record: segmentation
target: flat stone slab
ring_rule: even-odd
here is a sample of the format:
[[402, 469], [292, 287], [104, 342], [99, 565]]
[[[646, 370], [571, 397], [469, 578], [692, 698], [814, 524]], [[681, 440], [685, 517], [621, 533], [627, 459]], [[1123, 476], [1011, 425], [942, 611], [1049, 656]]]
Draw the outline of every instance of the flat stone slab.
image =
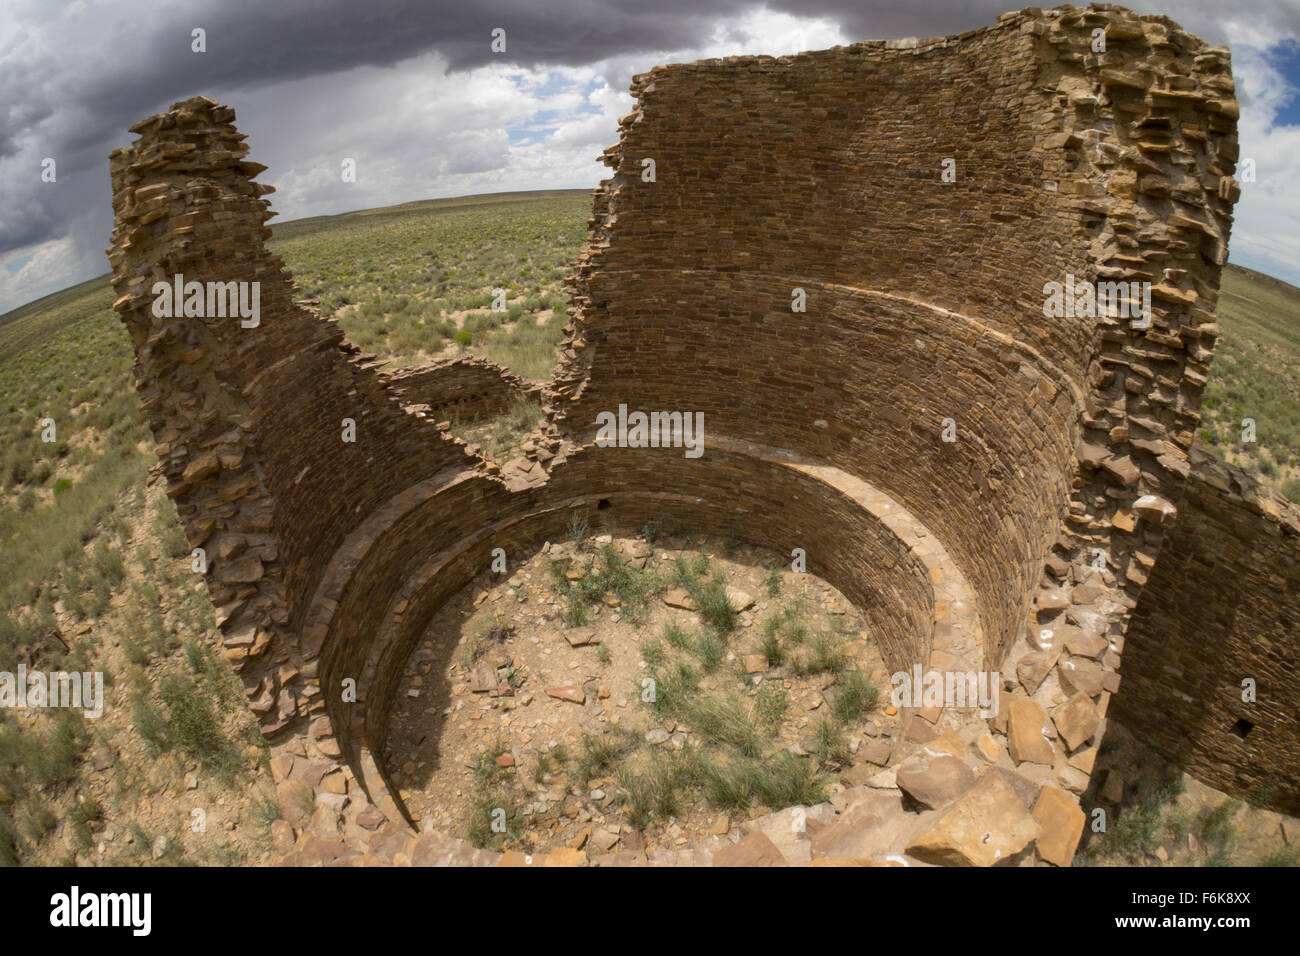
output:
[[1041, 827], [1002, 775], [988, 772], [966, 794], [943, 813], [932, 827], [909, 843], [907, 852], [921, 861], [941, 865], [966, 866], [990, 866], [1013, 857], [1022, 851], [1039, 835]]

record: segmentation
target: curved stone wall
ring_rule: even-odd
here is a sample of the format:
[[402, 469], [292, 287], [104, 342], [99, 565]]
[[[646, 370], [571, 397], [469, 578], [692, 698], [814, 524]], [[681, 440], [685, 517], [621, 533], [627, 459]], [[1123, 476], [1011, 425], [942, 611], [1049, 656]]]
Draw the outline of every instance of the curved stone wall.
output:
[[[794, 57], [737, 57], [657, 68], [633, 79], [638, 107], [620, 121], [621, 139], [603, 157], [615, 174], [598, 190], [592, 243], [576, 270], [574, 327], [553, 383], [557, 443], [586, 437], [598, 412], [615, 406], [707, 408], [720, 431], [821, 456], [874, 481], [951, 538], [950, 546], [975, 583], [987, 628], [986, 665], [996, 668], [1013, 648], [1037, 581], [1054, 590], [1041, 565], [1054, 543], [1069, 564], [1103, 550], [1112, 579], [1109, 617], [1134, 600], [1160, 544], [1158, 528], [1116, 535], [1115, 513], [1147, 493], [1178, 501], [1212, 341], [1209, 312], [1226, 252], [1236, 141], [1228, 58], [1160, 17], [1137, 17], [1121, 8], [1062, 8], [1005, 15], [997, 26], [939, 40], [879, 41]], [[1045, 317], [1046, 282], [1142, 281], [1151, 284], [1151, 329], [1136, 329], [1116, 315]], [[940, 441], [945, 417], [955, 425], [957, 442]], [[795, 288], [806, 294], [805, 311], [793, 311]]]
[[490, 361], [474, 356], [464, 356], [382, 373], [391, 393], [407, 408], [420, 406], [435, 420], [472, 421], [508, 410], [513, 397], [517, 395], [539, 396], [542, 384], [525, 379]]
[[[591, 378], [580, 399], [564, 408], [573, 433], [588, 441], [594, 434], [597, 413], [618, 408], [702, 410], [707, 431], [809, 454], [869, 481], [897, 498], [933, 528], [944, 527], [946, 542], [975, 583], [991, 650], [1007, 648], [1024, 619], [1026, 600], [1065, 511], [1081, 404], [1077, 384], [1028, 348], [973, 319], [898, 297], [841, 286], [809, 288], [809, 315], [791, 314], [789, 280], [747, 274], [646, 270], [594, 277], [590, 294], [606, 296], [608, 304], [593, 323], [586, 343], [595, 354]], [[647, 371], [646, 330], [653, 330], [661, 358]], [[787, 542], [814, 552], [827, 541], [821, 537]], [[953, 423], [955, 442], [942, 440], [947, 419]]]
[[625, 449], [594, 449], [556, 468], [545, 485], [512, 494], [497, 483], [450, 473], [393, 509], [367, 533], [364, 553], [349, 551], [349, 576], [328, 624], [320, 672], [327, 687], [351, 675], [366, 692], [357, 708], [330, 699], [329, 713], [342, 740], [361, 742], [371, 754], [383, 752], [387, 719], [404, 665], [440, 605], [490, 565], [494, 547], [522, 557], [547, 540], [560, 540], [575, 513], [588, 519], [592, 528], [633, 533], [651, 520], [692, 532], [724, 535], [733, 530], [753, 543], [784, 550], [785, 542], [825, 538], [824, 528], [838, 529], [827, 547], [809, 555], [809, 571], [831, 582], [867, 614], [890, 669], [900, 670], [929, 659], [935, 617], [930, 567], [858, 501], [816, 476], [759, 455], [710, 450], [704, 467], [696, 467], [673, 449], [640, 456]]

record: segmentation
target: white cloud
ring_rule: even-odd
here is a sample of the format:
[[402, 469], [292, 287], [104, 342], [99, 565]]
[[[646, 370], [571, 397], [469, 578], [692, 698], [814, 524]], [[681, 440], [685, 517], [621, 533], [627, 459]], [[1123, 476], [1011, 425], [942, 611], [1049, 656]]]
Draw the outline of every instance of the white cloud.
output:
[[90, 275], [104, 271], [104, 264], [92, 265], [79, 251], [75, 240], [70, 236], [45, 242], [0, 256], [0, 310], [6, 310], [57, 291], [75, 283], [69, 280], [69, 275]]
[[1295, 225], [1300, 221], [1300, 194], [1295, 187], [1300, 180], [1300, 126], [1274, 126], [1278, 113], [1295, 90], [1259, 49], [1240, 45], [1234, 49], [1233, 70], [1242, 109], [1238, 127], [1241, 157], [1237, 176], [1246, 176], [1245, 160], [1254, 160], [1255, 182], [1242, 182], [1242, 196], [1236, 206], [1230, 249], [1231, 261], [1266, 272], [1300, 286], [1300, 232]]
[[[586, 65], [531, 69], [505, 62], [449, 73], [445, 56], [431, 51], [384, 66], [365, 66], [297, 79], [203, 91], [237, 110], [240, 129], [249, 134], [250, 157], [270, 167], [261, 179], [278, 187], [270, 199], [281, 221], [430, 198], [496, 191], [595, 186], [608, 172], [597, 157], [617, 140], [617, 119], [634, 106], [627, 88], [632, 76], [656, 65], [741, 54], [782, 55], [854, 42], [832, 18], [782, 13], [759, 7], [715, 23], [687, 47], [615, 55]], [[70, 182], [67, 206], [34, 203], [26, 189], [10, 189], [0, 207], [0, 231], [23, 228], [36, 238], [57, 220], [68, 238], [28, 246], [0, 258], [0, 312], [106, 269], [103, 253], [111, 220], [107, 202], [86, 203], [106, 181], [103, 145], [75, 135], [88, 110], [58, 76], [36, 74], [31, 81], [61, 107], [40, 122], [26, 124], [15, 156], [0, 162], [2, 176], [38, 174], [45, 141], [75, 144], [59, 161], [59, 183]], [[1234, 66], [1241, 103], [1241, 154], [1256, 161], [1257, 182], [1244, 184], [1231, 242], [1233, 260], [1300, 284], [1300, 199], [1293, 185], [1300, 174], [1300, 128], [1273, 125], [1290, 87], [1262, 53], [1277, 22], [1238, 10], [1220, 10], [1219, 0], [1182, 0], [1192, 29], [1211, 22], [1234, 43]], [[57, 16], [59, 32], [28, 30], [0, 22], [0, 55], [11, 72], [48, 59], [54, 35], [65, 52], [87, 47], [92, 57], [111, 56], [113, 37], [88, 37], [102, 22], [83, 13], [99, 5], [78, 3]], [[341, 182], [341, 162], [346, 156], [357, 160], [357, 183]]]

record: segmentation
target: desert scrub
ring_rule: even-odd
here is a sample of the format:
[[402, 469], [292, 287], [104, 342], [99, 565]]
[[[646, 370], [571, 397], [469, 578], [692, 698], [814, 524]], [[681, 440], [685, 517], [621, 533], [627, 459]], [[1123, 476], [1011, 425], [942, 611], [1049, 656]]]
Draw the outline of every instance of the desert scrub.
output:
[[[587, 618], [586, 609], [591, 604], [616, 598], [621, 611], [634, 623], [645, 620], [650, 598], [664, 589], [662, 583], [652, 571], [643, 570], [621, 558], [611, 543], [604, 543], [596, 554], [588, 556], [576, 569], [573, 559], [553, 560], [549, 566], [553, 583], [567, 601], [566, 622], [573, 626], [584, 624]], [[580, 572], [571, 580], [570, 571]]]
[[473, 769], [476, 795], [465, 812], [464, 827], [467, 838], [475, 847], [500, 850], [507, 841], [518, 840], [522, 835], [525, 819], [523, 809], [510, 783], [511, 771], [496, 764], [497, 759], [507, 752], [504, 744], [497, 740], [477, 756]]

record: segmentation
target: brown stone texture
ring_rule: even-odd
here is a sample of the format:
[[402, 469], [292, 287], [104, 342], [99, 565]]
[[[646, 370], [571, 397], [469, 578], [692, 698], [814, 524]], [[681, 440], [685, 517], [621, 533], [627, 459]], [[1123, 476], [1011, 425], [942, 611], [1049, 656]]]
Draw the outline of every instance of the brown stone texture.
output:
[[435, 420], [473, 421], [507, 410], [513, 397], [517, 395], [540, 395], [541, 383], [529, 381], [490, 361], [476, 356], [465, 356], [400, 369], [383, 375], [392, 395], [405, 406], [422, 408]]
[[1040, 826], [1002, 775], [987, 772], [974, 787], [940, 816], [933, 826], [910, 843], [907, 852], [924, 862], [961, 866], [990, 866], [1013, 859], [1039, 835]]
[[[1116, 718], [1205, 782], [1229, 792], [1249, 795], [1270, 808], [1295, 815], [1300, 807], [1300, 507], [1268, 492], [1243, 472], [1194, 452], [1187, 494], [1180, 503], [1178, 521], [1162, 551], [1131, 620], [1126, 639], [1122, 687], [1111, 705]], [[1243, 682], [1255, 681], [1255, 701], [1243, 701]]]
[[[1296, 568], [1293, 522], [1196, 472], [1188, 455], [1217, 328], [1212, 317], [1235, 199], [1236, 109], [1227, 50], [1208, 47], [1167, 19], [1107, 6], [1007, 13], [993, 26], [942, 39], [876, 41], [789, 57], [738, 57], [658, 67], [632, 81], [637, 103], [603, 158], [614, 172], [595, 192], [589, 242], [571, 277], [571, 320], [552, 381], [533, 384], [481, 359], [459, 359], [383, 374], [295, 294], [280, 260], [266, 251], [268, 204], [230, 109], [198, 96], [135, 126], [140, 140], [112, 154], [114, 303], [133, 339], [136, 381], [166, 482], [192, 546], [206, 548], [224, 647], [269, 740], [286, 799], [318, 801], [292, 862], [492, 862], [441, 836], [415, 835], [381, 765], [389, 712], [406, 661], [438, 607], [488, 565], [494, 548], [517, 554], [560, 536], [576, 513], [604, 530], [632, 531], [651, 519], [807, 556], [807, 567], [869, 613], [888, 668], [900, 672], [938, 660], [1020, 676], [982, 753], [1000, 752], [1010, 710], [1034, 719], [1011, 721], [1013, 757], [1064, 766], [1067, 742], [1043, 737], [1046, 713], [1073, 696], [1065, 737], [1078, 747], [1116, 689], [1129, 614], [1139, 603], [1137, 707], [1197, 728], [1235, 706], [1168, 707], [1169, 694], [1220, 693], [1244, 676], [1261, 675], [1254, 731], [1232, 752], [1216, 723], [1188, 759], [1226, 774], [1255, 759], [1242, 784], [1296, 750], [1295, 666]], [[499, 470], [452, 437], [442, 424], [493, 414], [519, 393], [540, 394], [546, 418], [523, 458]], [[596, 415], [618, 409], [704, 413], [706, 453], [594, 446]], [[192, 282], [260, 282], [261, 324], [244, 329], [236, 317], [154, 316], [152, 286], [179, 273]], [[1045, 284], [1067, 280], [1151, 282], [1150, 328], [1117, 315], [1046, 317]], [[974, 833], [988, 822], [1009, 828], [988, 845], [1016, 855], [1038, 826], [992, 768], [944, 814]], [[1207, 619], [1215, 644], [1196, 643], [1183, 584], [1215, 577], [1206, 553], [1274, 598], [1247, 609], [1226, 594]], [[935, 845], [937, 859], [989, 863], [989, 850]], [[906, 745], [937, 735], [908, 712]], [[1184, 676], [1161, 672], [1169, 647]], [[956, 160], [956, 182], [941, 180], [946, 158]], [[307, 841], [353, 841], [350, 853]], [[806, 294], [806, 312], [791, 311], [794, 289]]]
[[1041, 858], [1057, 866], [1069, 866], [1072, 860], [1086, 822], [1086, 815], [1074, 799], [1056, 787], [1046, 786], [1041, 789], [1033, 810], [1033, 816], [1042, 829], [1036, 839], [1036, 847]]
[[1051, 765], [1054, 754], [1052, 746], [1043, 733], [1046, 715], [1040, 705], [1031, 700], [1013, 699], [1008, 704], [1008, 736], [1009, 750], [1013, 760], [1018, 764], [1025, 762]]

